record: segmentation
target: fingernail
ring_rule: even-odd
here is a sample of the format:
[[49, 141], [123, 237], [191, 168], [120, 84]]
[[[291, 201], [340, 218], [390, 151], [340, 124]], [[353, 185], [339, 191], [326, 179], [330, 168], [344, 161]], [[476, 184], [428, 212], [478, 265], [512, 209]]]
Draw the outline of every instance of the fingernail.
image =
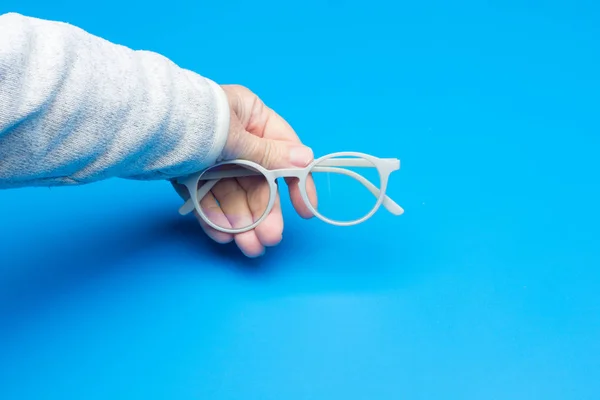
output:
[[304, 146], [300, 146], [294, 147], [290, 150], [290, 162], [295, 166], [300, 167], [304, 167], [308, 165], [313, 159], [313, 154], [312, 149]]

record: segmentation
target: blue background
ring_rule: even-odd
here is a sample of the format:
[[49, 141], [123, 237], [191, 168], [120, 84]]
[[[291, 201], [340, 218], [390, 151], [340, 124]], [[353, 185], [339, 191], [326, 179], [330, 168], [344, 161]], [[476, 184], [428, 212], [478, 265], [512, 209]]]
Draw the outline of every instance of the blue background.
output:
[[111, 181], [78, 188], [30, 189], [0, 192], [0, 399], [27, 399], [287, 399], [444, 399], [579, 400], [600, 398], [600, 307], [599, 204], [600, 8], [594, 1], [476, 1], [366, 2], [344, 1], [106, 1], [100, 2], [3, 0], [0, 12], [15, 11], [31, 16], [67, 21], [114, 42], [163, 54], [182, 66], [221, 82], [246, 84], [287, 119], [317, 154], [349, 150], [402, 159], [402, 169], [393, 175], [389, 194], [407, 209], [405, 215], [395, 218], [382, 209], [373, 219], [358, 227], [340, 228], [298, 218], [288, 202], [284, 204], [286, 224], [283, 243], [259, 260], [246, 260], [234, 247], [213, 245], [193, 222], [176, 214], [180, 201], [167, 184]]

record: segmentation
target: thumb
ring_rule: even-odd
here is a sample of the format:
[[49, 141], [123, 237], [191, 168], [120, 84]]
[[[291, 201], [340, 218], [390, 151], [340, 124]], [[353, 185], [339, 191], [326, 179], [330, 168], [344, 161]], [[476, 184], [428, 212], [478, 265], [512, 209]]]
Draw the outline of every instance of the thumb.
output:
[[299, 143], [262, 138], [252, 134], [243, 129], [232, 133], [232, 143], [231, 150], [228, 155], [232, 160], [234, 158], [243, 159], [255, 162], [268, 169], [273, 169], [295, 167], [305, 167], [313, 160], [314, 156], [311, 149]]

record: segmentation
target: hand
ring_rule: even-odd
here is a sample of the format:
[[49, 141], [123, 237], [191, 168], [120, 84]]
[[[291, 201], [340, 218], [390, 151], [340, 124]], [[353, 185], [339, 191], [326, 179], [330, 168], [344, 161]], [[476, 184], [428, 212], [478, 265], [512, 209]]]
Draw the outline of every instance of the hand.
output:
[[[269, 169], [307, 166], [313, 159], [313, 154], [311, 149], [303, 145], [291, 126], [275, 112], [269, 108], [253, 93], [247, 88], [237, 85], [224, 85], [223, 88], [228, 97], [231, 113], [228, 139], [221, 156], [221, 160], [243, 159], [253, 161]], [[212, 211], [235, 210], [236, 220], [252, 220], [252, 210], [263, 210], [267, 207], [269, 187], [266, 183], [246, 178], [230, 178], [219, 181], [211, 191], [217, 202], [205, 196], [206, 201], [211, 201], [210, 207]], [[233, 235], [215, 230], [204, 222], [196, 212], [196, 216], [201, 226], [208, 236], [220, 243], [227, 243], [233, 240], [244, 254], [250, 257], [256, 257], [264, 254], [266, 247], [275, 246], [281, 241], [284, 224], [278, 192], [275, 205], [266, 219], [253, 230]], [[302, 200], [296, 179], [288, 179], [287, 183], [292, 204], [301, 217], [310, 219], [313, 215]], [[312, 204], [316, 206], [316, 192], [311, 178], [307, 184], [307, 193]], [[180, 195], [184, 195], [186, 189], [176, 188]], [[246, 216], [239, 218], [240, 213]]]

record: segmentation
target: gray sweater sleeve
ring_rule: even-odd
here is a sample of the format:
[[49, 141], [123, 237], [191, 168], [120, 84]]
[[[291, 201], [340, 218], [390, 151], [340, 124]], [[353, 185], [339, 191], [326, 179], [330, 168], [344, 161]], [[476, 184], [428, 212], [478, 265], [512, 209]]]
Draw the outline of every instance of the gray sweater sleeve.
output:
[[66, 23], [41, 20], [12, 13], [0, 15], [0, 188], [82, 184], [115, 177], [140, 180], [169, 179], [198, 171], [215, 162], [225, 145], [229, 126], [229, 108], [225, 93], [212, 81], [179, 67], [160, 55], [146, 51], [136, 51], [111, 43]]

